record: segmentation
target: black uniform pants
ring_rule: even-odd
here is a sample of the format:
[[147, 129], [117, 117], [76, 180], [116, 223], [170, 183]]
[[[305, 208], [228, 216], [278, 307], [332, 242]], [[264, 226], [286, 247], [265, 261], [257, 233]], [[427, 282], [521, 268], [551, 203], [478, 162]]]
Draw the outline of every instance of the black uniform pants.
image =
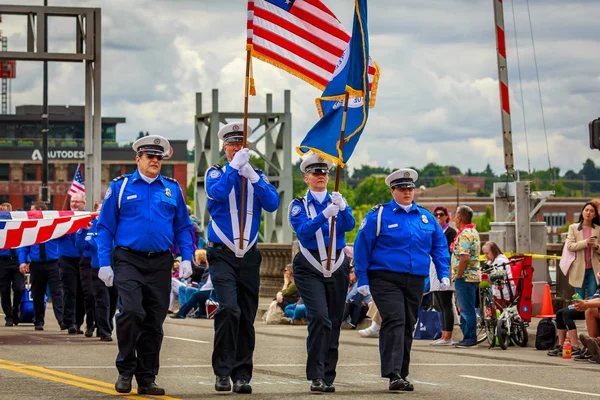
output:
[[117, 299], [118, 295], [117, 290], [114, 286], [108, 287], [103, 282], [98, 276], [99, 269], [95, 268], [91, 268], [90, 274], [95, 303], [94, 304], [94, 312], [95, 322], [99, 337], [111, 336], [113, 329], [113, 319], [115, 315]]
[[79, 328], [83, 323], [85, 311], [83, 291], [81, 283], [79, 264], [82, 257], [74, 257], [60, 256], [58, 261], [59, 265], [63, 291], [64, 313], [63, 323], [68, 327], [75, 325]]
[[[336, 376], [336, 368], [338, 360], [338, 352], [340, 331], [349, 281], [349, 258], [345, 259], [342, 264], [331, 276], [326, 278], [299, 251], [293, 261], [293, 271], [294, 281], [301, 297], [307, 309], [308, 327], [306, 376], [308, 380], [321, 379], [328, 383], [333, 383]], [[319, 259], [318, 252], [315, 258]]]
[[414, 328], [417, 321], [419, 307], [423, 298], [425, 277], [388, 271], [369, 271], [370, 290], [382, 319], [382, 323], [379, 336], [381, 367], [381, 377], [391, 378], [394, 374], [398, 374], [405, 379], [409, 373], [410, 355], [413, 339]]
[[87, 328], [90, 329], [94, 327], [95, 317], [95, 305], [94, 290], [92, 280], [92, 274], [91, 257], [82, 257], [79, 264], [80, 279], [83, 296], [85, 311], [85, 323]]
[[[8, 323], [10, 321], [15, 323], [19, 323], [19, 311], [20, 305], [25, 289], [25, 280], [24, 275], [20, 273], [17, 256], [13, 257], [0, 257], [0, 300], [5, 319]], [[13, 294], [13, 299], [11, 304], [11, 287]]]
[[229, 249], [213, 247], [207, 247], [207, 260], [210, 267], [211, 278], [219, 303], [219, 307], [214, 319], [214, 346], [212, 358], [213, 371], [216, 376], [230, 376], [234, 382], [238, 380], [251, 380], [253, 368], [253, 354], [255, 346], [255, 338], [254, 321], [257, 313], [260, 283], [260, 266], [262, 259], [260, 252], [255, 248], [247, 252], [243, 258], [237, 258]]
[[59, 324], [63, 322], [63, 296], [60, 278], [60, 274], [57, 260], [42, 262], [32, 261], [29, 266], [30, 272], [31, 288], [31, 292], [33, 300], [34, 314], [34, 326], [44, 326], [45, 309], [44, 304], [44, 300], [47, 284], [50, 288], [53, 309], [56, 319]]
[[120, 300], [120, 311], [116, 318], [116, 328], [119, 352], [116, 361], [116, 365], [120, 374], [128, 376], [135, 375], [138, 385], [146, 385], [154, 382], [159, 370], [160, 362], [159, 358], [163, 337], [163, 323], [167, 315], [171, 286], [171, 270], [173, 263], [173, 259], [169, 251], [146, 256], [117, 247], [114, 252], [114, 284], [117, 288]]

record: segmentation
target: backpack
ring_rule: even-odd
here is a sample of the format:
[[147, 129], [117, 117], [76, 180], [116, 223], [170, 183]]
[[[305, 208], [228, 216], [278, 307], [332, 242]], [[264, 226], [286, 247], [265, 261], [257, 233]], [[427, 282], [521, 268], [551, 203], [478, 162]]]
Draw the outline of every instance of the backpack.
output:
[[555, 346], [556, 342], [557, 330], [556, 325], [552, 318], [544, 318], [539, 322], [536, 333], [535, 348], [538, 350], [547, 350], [551, 349]]

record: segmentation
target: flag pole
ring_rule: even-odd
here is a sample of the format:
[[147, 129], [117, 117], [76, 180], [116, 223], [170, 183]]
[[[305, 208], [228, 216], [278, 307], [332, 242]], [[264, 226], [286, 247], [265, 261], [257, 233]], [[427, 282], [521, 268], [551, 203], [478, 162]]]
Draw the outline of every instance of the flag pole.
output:
[[[349, 93], [346, 89], [344, 100], [344, 109], [342, 117], [342, 121], [340, 133], [340, 146], [339, 144], [340, 151], [343, 155], [343, 150], [345, 135], [346, 123], [347, 109], [348, 111]], [[332, 216], [330, 229], [329, 242], [327, 256], [327, 271], [330, 271], [331, 267], [332, 246], [335, 227], [336, 216]], [[337, 192], [339, 191], [340, 178], [341, 172], [341, 165], [342, 161], [338, 157], [338, 162], [336, 166], [336, 178], [334, 191]]]
[[[242, 148], [247, 148], [247, 130], [249, 94], [251, 59], [251, 49], [247, 47], [245, 80], [244, 101], [244, 108], [243, 131], [243, 137]], [[239, 247], [241, 251], [244, 247], [245, 211], [245, 206], [246, 178], [242, 177], [241, 185], [240, 204], [240, 236]]]

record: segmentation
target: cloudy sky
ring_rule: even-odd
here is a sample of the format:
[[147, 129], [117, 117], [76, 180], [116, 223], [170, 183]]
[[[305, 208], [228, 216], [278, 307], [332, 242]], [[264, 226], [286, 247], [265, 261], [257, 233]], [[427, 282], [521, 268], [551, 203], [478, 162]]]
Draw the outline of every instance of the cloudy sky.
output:
[[[496, 174], [504, 170], [501, 133], [492, 0], [370, 0], [369, 5], [369, 27], [371, 55], [382, 69], [376, 105], [349, 165], [371, 164], [395, 168], [408, 165], [421, 167], [430, 162], [480, 170], [490, 163]], [[102, 110], [104, 116], [127, 117], [127, 123], [118, 128], [120, 142], [133, 139], [140, 130], [172, 138], [193, 140], [193, 123], [195, 92], [204, 93], [203, 111], [210, 111], [210, 93], [213, 88], [219, 89], [221, 111], [242, 111], [246, 24], [245, 0], [49, 0], [50, 5], [102, 7]], [[600, 115], [600, 34], [598, 30], [600, 2], [596, 0], [529, 0], [546, 128], [545, 135], [526, 0], [506, 0], [505, 11], [515, 164], [519, 169], [528, 170], [528, 158], [532, 169], [548, 169], [549, 161], [563, 170], [578, 169], [587, 157], [600, 164], [600, 152], [588, 149], [588, 122]], [[273, 93], [275, 111], [282, 110], [283, 90], [292, 90], [293, 142], [296, 146], [318, 118], [313, 99], [321, 94], [318, 90], [272, 66], [255, 60], [254, 69], [258, 96], [250, 99], [250, 111], [264, 111], [266, 93]], [[83, 64], [50, 64], [50, 104], [83, 104]], [[18, 62], [18, 78], [12, 84], [12, 105], [40, 103], [42, 98], [41, 63]], [[68, 20], [53, 17], [49, 22], [50, 51], [69, 51], [74, 49], [74, 24]], [[5, 16], [0, 28], [9, 39], [9, 50], [25, 49], [25, 17]], [[351, 31], [353, 0], [323, 0]], [[40, 5], [42, 0], [0, 0], [0, 4]], [[514, 7], [520, 63], [520, 81], [511, 2]], [[527, 128], [528, 147], [527, 151], [523, 109]]]

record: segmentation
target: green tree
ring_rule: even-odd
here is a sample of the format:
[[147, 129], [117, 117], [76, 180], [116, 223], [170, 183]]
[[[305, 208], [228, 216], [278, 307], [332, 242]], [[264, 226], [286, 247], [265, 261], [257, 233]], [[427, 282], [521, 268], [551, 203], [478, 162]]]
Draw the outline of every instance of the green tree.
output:
[[389, 187], [385, 183], [385, 178], [381, 177], [368, 177], [361, 182], [357, 187], [354, 194], [356, 203], [358, 205], [370, 205], [372, 206], [376, 204], [386, 202], [390, 200], [391, 196]]
[[491, 230], [490, 227], [490, 223], [495, 221], [492, 215], [492, 211], [491, 207], [487, 206], [486, 209], [485, 214], [481, 216], [473, 218], [473, 223], [475, 223], [478, 231], [481, 232], [488, 232]]

